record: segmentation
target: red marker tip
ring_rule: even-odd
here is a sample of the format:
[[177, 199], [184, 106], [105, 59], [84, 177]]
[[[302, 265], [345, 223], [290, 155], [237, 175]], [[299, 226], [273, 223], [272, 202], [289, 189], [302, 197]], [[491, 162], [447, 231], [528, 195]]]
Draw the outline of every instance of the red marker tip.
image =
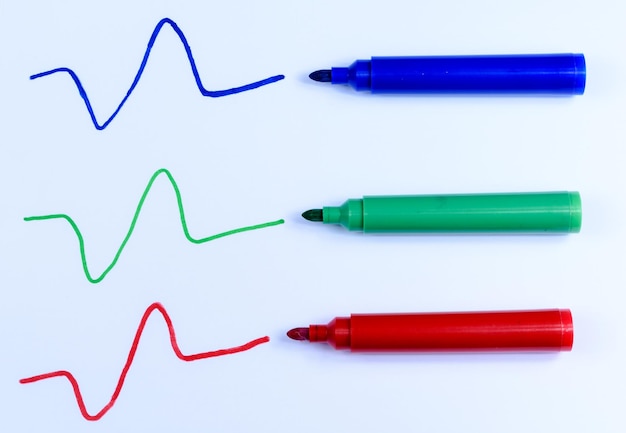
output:
[[298, 341], [309, 340], [309, 329], [307, 328], [301, 327], [299, 328], [294, 328], [287, 332], [287, 336], [292, 339]]

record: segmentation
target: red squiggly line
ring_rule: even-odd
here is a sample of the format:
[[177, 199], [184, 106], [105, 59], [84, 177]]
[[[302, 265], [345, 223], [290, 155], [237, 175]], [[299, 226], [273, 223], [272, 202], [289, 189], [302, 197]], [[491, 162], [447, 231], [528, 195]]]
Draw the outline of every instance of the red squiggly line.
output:
[[168, 330], [173, 351], [180, 360], [188, 362], [214, 357], [233, 354], [249, 350], [261, 344], [269, 342], [269, 337], [265, 336], [251, 341], [245, 344], [240, 346], [188, 355], [183, 354], [180, 349], [177, 342], [174, 328], [171, 319], [163, 306], [159, 303], [155, 302], [148, 307], [141, 320], [130, 349], [126, 363], [123, 368], [116, 386], [109, 403], [102, 408], [99, 412], [94, 415], [90, 415], [87, 411], [78, 383], [74, 377], [70, 372], [62, 370], [43, 374], [22, 379], [18, 382], [25, 384], [56, 377], [65, 377], [71, 384], [81, 413], [84, 418], [89, 421], [96, 421], [102, 418], [114, 405], [120, 393], [129, 370], [131, 366], [136, 353], [141, 336], [147, 321], [153, 311], [158, 310], [165, 320]]

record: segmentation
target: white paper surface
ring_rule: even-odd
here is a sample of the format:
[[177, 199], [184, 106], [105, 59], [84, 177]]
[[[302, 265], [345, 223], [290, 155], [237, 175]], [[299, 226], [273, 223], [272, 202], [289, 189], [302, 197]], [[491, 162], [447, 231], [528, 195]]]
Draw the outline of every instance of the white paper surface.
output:
[[[624, 186], [625, 100], [624, 19], [626, 7], [618, 1], [432, 2], [405, 1], [129, 2], [4, 2], [2, 9], [2, 214], [0, 336], [4, 346], [0, 384], [1, 432], [113, 432], [117, 431], [272, 432], [622, 432], [626, 357], [624, 316]], [[287, 340], [286, 330], [352, 313], [521, 309], [571, 308], [575, 323], [574, 351], [560, 354], [356, 355]], [[580, 190], [584, 212], [582, 233], [564, 236], [367, 236], [302, 220], [301, 211], [367, 195], [394, 194], [539, 191]], [[584, 97], [461, 97], [377, 96], [309, 81], [308, 72], [380, 55], [501, 54], [581, 52], [587, 56], [588, 80]], [[98, 422], [82, 419], [69, 383], [61, 377], [21, 386], [20, 378], [57, 370], [71, 371], [80, 385], [86, 407], [93, 415], [109, 402], [143, 312], [154, 301], [161, 301], [171, 316], [182, 352], [189, 354], [239, 345], [266, 334], [272, 341], [245, 353], [186, 363], [174, 357], [163, 320], [157, 313], [149, 320], [117, 404]], [[237, 95], [214, 99], [199, 94], [181, 42], [169, 26], [159, 34], [140, 82], [117, 117], [102, 131], [96, 131], [69, 75], [57, 74], [31, 81], [29, 75], [62, 66], [78, 73], [101, 123], [115, 110], [134, 78], [155, 25], [165, 16], [175, 20], [188, 39], [204, 86], [212, 90], [227, 89], [278, 74], [287, 76], [283, 81]], [[77, 238], [65, 220], [23, 222], [25, 216], [64, 213], [73, 218], [84, 236], [88, 267], [97, 276], [109, 265], [126, 234], [141, 195], [154, 171], [167, 167], [179, 185], [190, 235], [199, 238], [239, 227], [284, 218], [286, 224], [195, 245], [184, 239], [173, 189], [164, 176], [157, 179], [118, 263], [100, 284], [89, 284], [83, 273]]]

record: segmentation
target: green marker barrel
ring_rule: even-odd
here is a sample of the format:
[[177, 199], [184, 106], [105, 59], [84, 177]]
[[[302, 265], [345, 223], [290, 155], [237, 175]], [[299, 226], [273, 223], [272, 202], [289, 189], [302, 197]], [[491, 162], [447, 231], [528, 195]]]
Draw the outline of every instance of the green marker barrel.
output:
[[[340, 224], [349, 229], [372, 233], [561, 233], [580, 232], [582, 218], [581, 201], [579, 192], [543, 192], [539, 193], [505, 193], [450, 195], [380, 196], [369, 196], [362, 199], [350, 199], [338, 207], [324, 207], [321, 213], [321, 221], [326, 224]], [[307, 213], [320, 211], [307, 211], [303, 216], [307, 217]]]

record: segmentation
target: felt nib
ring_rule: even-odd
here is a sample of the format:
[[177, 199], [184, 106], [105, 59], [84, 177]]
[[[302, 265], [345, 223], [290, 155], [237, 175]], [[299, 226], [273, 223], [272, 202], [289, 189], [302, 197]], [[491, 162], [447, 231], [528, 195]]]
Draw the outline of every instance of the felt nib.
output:
[[306, 211], [302, 213], [302, 217], [310, 221], [317, 222], [322, 222], [323, 220], [323, 210], [321, 209], [312, 209]]
[[332, 80], [332, 74], [331, 70], [319, 70], [314, 72], [313, 72], [308, 76], [313, 80], [319, 82], [331, 82]]
[[292, 339], [295, 340], [300, 341], [309, 340], [309, 330], [310, 329], [301, 327], [299, 328], [294, 328], [287, 332], [287, 336]]

